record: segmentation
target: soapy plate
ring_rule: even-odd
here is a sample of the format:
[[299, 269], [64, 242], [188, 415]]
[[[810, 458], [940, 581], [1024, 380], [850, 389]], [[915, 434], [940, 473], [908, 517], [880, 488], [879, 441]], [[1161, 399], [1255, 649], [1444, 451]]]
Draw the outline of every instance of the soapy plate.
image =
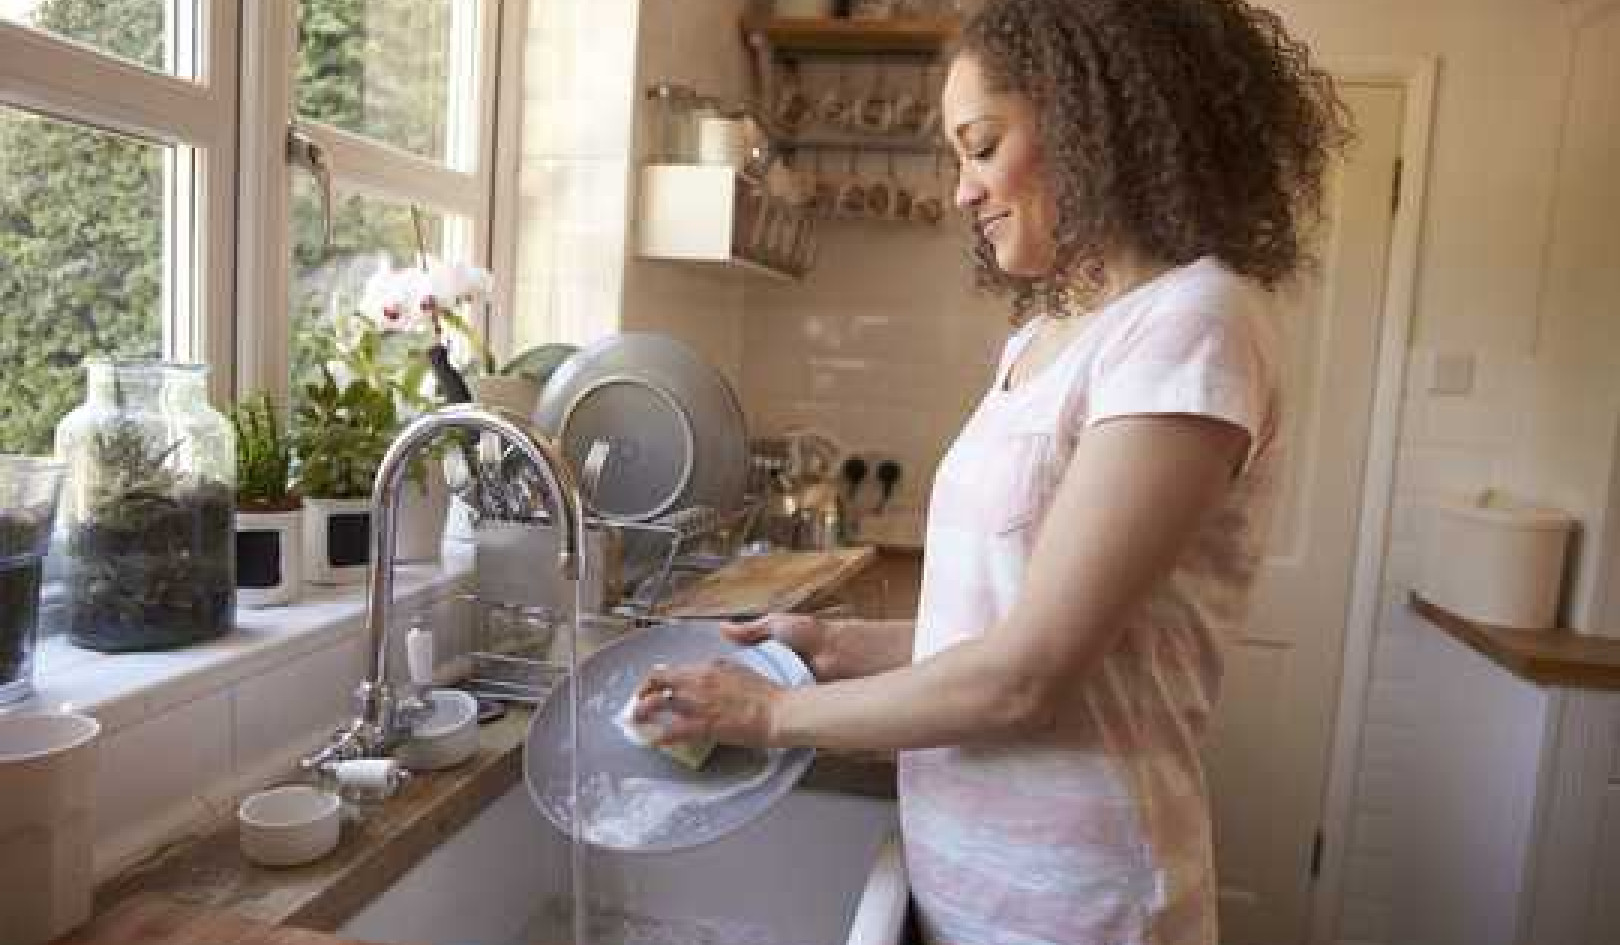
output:
[[[708, 843], [752, 821], [793, 788], [814, 759], [812, 748], [760, 749], [718, 745], [702, 768], [693, 771], [654, 749], [631, 742], [614, 720], [654, 664], [680, 666], [727, 658], [785, 687], [814, 684], [814, 677], [795, 653], [776, 641], [741, 648], [725, 639], [715, 621], [670, 621], [635, 630], [611, 642], [581, 661], [579, 719], [581, 838], [595, 846], [619, 850], [672, 851]], [[567, 677], [551, 690], [531, 721], [524, 754], [524, 777], [535, 804], [560, 831], [571, 835], [574, 829], [570, 769], [570, 702], [573, 678]]]

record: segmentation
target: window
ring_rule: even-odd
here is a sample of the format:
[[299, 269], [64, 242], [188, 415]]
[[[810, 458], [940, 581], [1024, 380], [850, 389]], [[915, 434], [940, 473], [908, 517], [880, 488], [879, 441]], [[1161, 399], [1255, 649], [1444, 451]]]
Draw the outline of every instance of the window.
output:
[[311, 161], [321, 175], [296, 174], [292, 186], [288, 307], [294, 328], [290, 364], [294, 382], [307, 378], [308, 352], [300, 350], [300, 326], [358, 298], [364, 278], [382, 259], [396, 266], [412, 265], [421, 250], [452, 260], [488, 265], [493, 87], [486, 79], [493, 61], [492, 25], [500, 7], [489, 0], [301, 0], [293, 107], [298, 134], [313, 146]]
[[229, 361], [232, 221], [236, 134], [235, 4], [192, 0], [0, 0], [0, 451], [49, 453], [56, 421], [82, 398], [81, 362], [86, 356], [161, 356], [214, 363], [217, 391], [227, 390], [233, 366]]
[[[229, 0], [0, 0], [0, 452], [50, 453], [56, 423], [83, 398], [82, 360], [95, 356], [166, 358], [209, 363], [215, 403], [261, 388], [282, 396], [297, 358], [293, 319], [327, 310], [362, 260], [384, 252], [403, 265], [418, 246], [412, 207], [431, 253], [490, 265], [496, 67], [518, 61], [523, 0], [297, 0], [242, 4]], [[325, 193], [315, 178], [286, 165], [292, 129], [316, 144], [330, 177], [334, 227], [329, 247], [321, 234]], [[503, 14], [512, 33], [505, 47], [496, 40]]]
[[[81, 361], [90, 356], [156, 356], [209, 362], [216, 401], [256, 388], [283, 394], [293, 359], [293, 318], [326, 305], [359, 260], [382, 252], [407, 265], [417, 250], [410, 208], [419, 207], [431, 251], [455, 260], [490, 265], [496, 68], [521, 48], [520, 0], [310, 0], [249, 4], [220, 0], [0, 0], [0, 452], [49, 452], [57, 419], [82, 398]], [[292, 129], [312, 144], [331, 180], [329, 196], [313, 177], [284, 164]], [[333, 243], [320, 239], [323, 200], [333, 208]], [[497, 40], [503, 14], [514, 38], [504, 49]]]

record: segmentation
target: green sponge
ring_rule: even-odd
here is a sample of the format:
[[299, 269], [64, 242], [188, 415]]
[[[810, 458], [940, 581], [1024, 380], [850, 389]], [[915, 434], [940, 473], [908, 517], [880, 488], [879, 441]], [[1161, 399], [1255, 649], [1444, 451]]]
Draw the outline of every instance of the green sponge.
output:
[[700, 740], [661, 745], [654, 744], [667, 724], [667, 716], [660, 712], [660, 717], [646, 723], [636, 722], [633, 717], [636, 698], [632, 697], [615, 717], [615, 722], [628, 740], [640, 745], [654, 747], [671, 759], [695, 772], [703, 767], [716, 746], [714, 740]]

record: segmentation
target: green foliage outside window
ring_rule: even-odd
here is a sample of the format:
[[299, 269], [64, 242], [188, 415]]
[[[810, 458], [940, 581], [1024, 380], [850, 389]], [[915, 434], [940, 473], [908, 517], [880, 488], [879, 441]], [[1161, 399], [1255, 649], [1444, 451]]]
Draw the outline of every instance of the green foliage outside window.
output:
[[[57, 420], [83, 399], [83, 360], [89, 356], [150, 357], [160, 354], [162, 328], [164, 171], [161, 147], [0, 107], [0, 452], [49, 453]], [[449, 4], [442, 0], [301, 0], [301, 40], [297, 79], [298, 114], [372, 136], [418, 154], [442, 157], [445, 138], [445, 44], [422, 39], [445, 36]], [[304, 331], [329, 312], [331, 292], [353, 273], [352, 256], [380, 251], [407, 262], [415, 253], [407, 210], [367, 201], [347, 201], [338, 206], [332, 253], [322, 253], [318, 202], [293, 201], [295, 363], [311, 371], [323, 351], [317, 332]], [[150, 66], [165, 60], [164, 3], [153, 0], [42, 0], [31, 19], [36, 26]]]
[[[88, 356], [133, 357], [157, 355], [161, 341], [163, 150], [150, 144], [0, 108], [0, 452], [51, 453], [55, 423], [83, 398], [82, 360]], [[152, 16], [153, 0], [46, 0], [34, 11], [36, 25], [142, 62], [162, 61], [162, 18]]]

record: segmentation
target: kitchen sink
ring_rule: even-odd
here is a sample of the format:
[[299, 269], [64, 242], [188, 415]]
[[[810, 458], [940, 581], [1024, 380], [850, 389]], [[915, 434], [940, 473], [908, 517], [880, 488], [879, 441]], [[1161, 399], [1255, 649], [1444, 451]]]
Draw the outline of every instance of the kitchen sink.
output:
[[[589, 849], [584, 859], [591, 945], [899, 945], [908, 896], [893, 801], [800, 788], [759, 819], [713, 843], [674, 853], [634, 853]], [[563, 945], [572, 940], [572, 898], [568, 839], [540, 815], [521, 784], [500, 797], [338, 930], [352, 939], [404, 945]]]

